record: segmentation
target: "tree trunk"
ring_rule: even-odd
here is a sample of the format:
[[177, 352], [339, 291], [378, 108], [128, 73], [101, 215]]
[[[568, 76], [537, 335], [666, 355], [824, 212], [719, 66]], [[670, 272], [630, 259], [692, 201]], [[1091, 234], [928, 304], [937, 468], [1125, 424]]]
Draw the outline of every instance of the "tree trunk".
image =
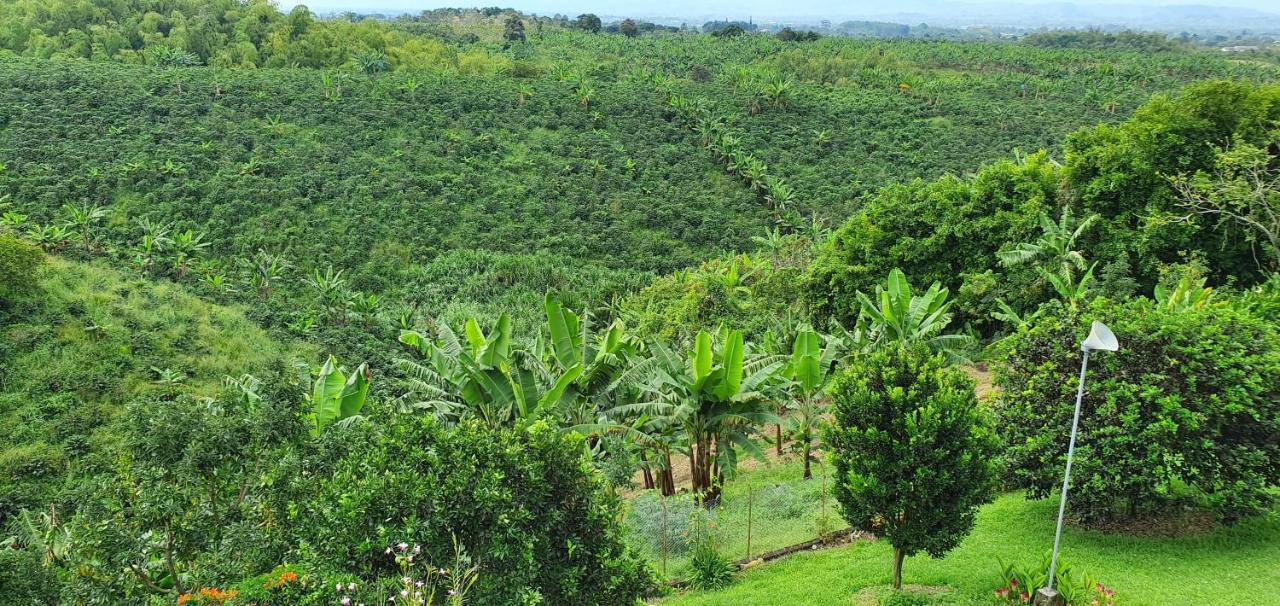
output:
[[777, 456], [782, 457], [782, 448], [783, 444], [782, 435], [782, 431], [780, 423], [775, 425], [775, 447]]
[[650, 490], [654, 488], [654, 480], [652, 472], [648, 464], [648, 461], [644, 451], [641, 451], [639, 456], [641, 461], [641, 465], [643, 474], [644, 490]]
[[668, 448], [664, 447], [663, 452], [663, 461], [664, 465], [659, 470], [658, 479], [661, 485], [660, 488], [663, 496], [670, 496], [674, 494], [675, 490], [670, 452]]
[[902, 549], [894, 546], [894, 556], [893, 579], [892, 585], [894, 589], [900, 590], [902, 587], [902, 566], [905, 555]]
[[803, 479], [808, 480], [812, 478], [811, 467], [811, 443], [808, 436], [804, 436], [803, 449], [803, 457], [804, 461], [803, 468]]

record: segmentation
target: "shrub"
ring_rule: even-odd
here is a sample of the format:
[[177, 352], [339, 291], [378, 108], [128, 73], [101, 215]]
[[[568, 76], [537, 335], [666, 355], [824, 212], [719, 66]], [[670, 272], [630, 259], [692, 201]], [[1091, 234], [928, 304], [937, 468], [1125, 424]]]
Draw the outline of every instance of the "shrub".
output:
[[58, 582], [53, 570], [44, 566], [41, 554], [31, 549], [11, 549], [0, 545], [0, 587], [5, 597], [5, 603], [17, 606], [42, 606], [58, 603]]
[[854, 361], [834, 381], [829, 390], [834, 401], [833, 422], [825, 431], [826, 448], [835, 467], [835, 493], [845, 518], [854, 528], [883, 535], [894, 547], [894, 588], [901, 588], [901, 568], [903, 557], [924, 551], [937, 558], [956, 546], [974, 525], [977, 507], [988, 500], [994, 477], [995, 443], [986, 418], [979, 409], [973, 383], [961, 370], [947, 367], [942, 357], [933, 355], [922, 347], [885, 349]]
[[582, 436], [557, 432], [541, 423], [522, 429], [488, 430], [470, 422], [448, 429], [429, 419], [405, 416], [327, 431], [309, 469], [297, 475], [307, 502], [295, 527], [302, 554], [323, 567], [346, 570], [363, 578], [389, 577], [396, 572], [384, 555], [385, 546], [410, 536], [420, 544], [426, 560], [445, 563], [454, 554], [454, 536], [479, 566], [479, 578], [471, 592], [476, 603], [512, 604], [540, 597], [545, 604], [633, 604], [651, 585], [651, 572], [623, 542], [622, 527], [616, 523], [619, 502], [608, 494], [586, 458]]
[[693, 551], [687, 580], [690, 587], [701, 590], [715, 589], [729, 585], [733, 580], [736, 568], [732, 562], [720, 552], [716, 545], [709, 513], [700, 508], [691, 518]]
[[18, 297], [36, 285], [36, 270], [43, 259], [43, 255], [39, 248], [9, 235], [0, 233], [0, 302]]
[[1121, 350], [1091, 358], [1073, 467], [1070, 507], [1084, 519], [1106, 521], [1166, 505], [1184, 485], [1227, 521], [1267, 508], [1272, 496], [1267, 489], [1280, 479], [1280, 346], [1274, 326], [1234, 307], [1185, 308], [1173, 311], [1141, 299], [1118, 305], [1102, 300], [1076, 315], [1053, 303], [1036, 323], [1022, 328], [998, 344], [996, 379], [1001, 432], [1008, 447], [1009, 471], [1015, 484], [1026, 488], [1030, 498], [1044, 498], [1060, 485], [1080, 365], [1079, 343], [1093, 318], [1106, 322], [1119, 338]]
[[[1060, 557], [1054, 573], [1054, 589], [1064, 599], [1066, 606], [1114, 606], [1114, 591], [1093, 579], [1080, 574], [1067, 562]], [[1024, 604], [1029, 602], [1037, 589], [1047, 585], [1050, 563], [1050, 554], [1046, 554], [1036, 566], [1022, 567], [1000, 561], [1000, 584], [994, 591], [996, 598], [1008, 603]]]

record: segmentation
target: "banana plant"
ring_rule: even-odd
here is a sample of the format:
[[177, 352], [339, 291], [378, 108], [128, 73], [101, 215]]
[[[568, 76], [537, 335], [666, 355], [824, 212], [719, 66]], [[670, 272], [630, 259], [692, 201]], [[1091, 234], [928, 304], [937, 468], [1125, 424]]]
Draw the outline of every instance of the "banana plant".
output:
[[900, 269], [890, 271], [886, 285], [877, 285], [874, 300], [860, 291], [856, 293], [861, 303], [861, 314], [870, 324], [866, 334], [874, 347], [892, 344], [923, 343], [935, 351], [944, 353], [954, 360], [964, 360], [976, 344], [971, 336], [956, 334], [942, 334], [951, 320], [950, 308], [951, 302], [947, 300], [949, 291], [936, 282], [925, 292], [919, 295], [914, 294], [906, 277]]
[[782, 373], [789, 383], [793, 397], [791, 407], [795, 414], [793, 418], [797, 440], [803, 459], [803, 479], [811, 479], [812, 442], [815, 427], [824, 410], [820, 394], [838, 357], [843, 351], [842, 341], [838, 339], [828, 339], [824, 348], [821, 343], [822, 337], [809, 326], [800, 326], [797, 331], [792, 354]]
[[313, 435], [317, 435], [330, 425], [357, 417], [366, 401], [372, 377], [367, 363], [361, 364], [349, 377], [343, 368], [339, 367], [335, 357], [331, 355], [324, 364], [313, 384], [311, 398], [312, 411], [309, 416], [313, 426], [312, 431]]
[[704, 329], [695, 338], [693, 350], [683, 359], [661, 343], [650, 344], [651, 362], [641, 389], [650, 396], [650, 401], [634, 406], [648, 414], [664, 417], [671, 426], [679, 428], [687, 444], [690, 459], [692, 489], [709, 505], [717, 503], [723, 479], [733, 473], [737, 464], [739, 448], [763, 459], [763, 453], [753, 439], [758, 425], [778, 422], [777, 417], [762, 390], [775, 379], [784, 362], [773, 356], [747, 355], [742, 331], [721, 330], [716, 340]]
[[1168, 311], [1177, 312], [1192, 310], [1200, 310], [1213, 307], [1221, 307], [1227, 304], [1222, 301], [1215, 301], [1215, 293], [1213, 288], [1205, 286], [1206, 278], [1189, 275], [1184, 275], [1173, 289], [1167, 289], [1162, 285], [1156, 285], [1154, 292], [1154, 297], [1158, 305]]
[[432, 339], [414, 330], [403, 330], [398, 340], [428, 359], [425, 365], [413, 360], [402, 359], [397, 363], [411, 378], [415, 408], [428, 410], [443, 422], [454, 423], [465, 418], [478, 418], [493, 428], [542, 417], [551, 412], [573, 382], [581, 375], [582, 365], [577, 365], [554, 376], [538, 356], [512, 347], [510, 316], [503, 313], [492, 331], [486, 335], [475, 318], [468, 319], [464, 326], [465, 345], [448, 326], [440, 326], [437, 339]]
[[575, 373], [576, 377], [566, 391], [565, 402], [589, 405], [572, 407], [567, 411], [571, 422], [578, 423], [598, 421], [599, 412], [611, 406], [609, 386], [626, 365], [625, 356], [635, 352], [639, 341], [627, 335], [624, 323], [616, 319], [597, 335], [592, 335], [589, 314], [578, 315], [567, 309], [558, 297], [548, 292], [543, 299], [550, 345], [549, 364], [562, 373]]

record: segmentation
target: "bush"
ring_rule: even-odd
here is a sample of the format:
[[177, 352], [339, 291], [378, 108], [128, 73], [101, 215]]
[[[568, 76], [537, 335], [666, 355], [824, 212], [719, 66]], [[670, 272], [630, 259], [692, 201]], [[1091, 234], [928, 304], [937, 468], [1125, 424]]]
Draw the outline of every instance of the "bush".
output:
[[1044, 498], [1060, 485], [1080, 363], [1079, 344], [1093, 318], [1106, 322], [1119, 338], [1121, 350], [1091, 358], [1073, 466], [1070, 507], [1085, 520], [1107, 521], [1167, 505], [1184, 485], [1227, 521], [1265, 509], [1271, 500], [1268, 488], [1280, 480], [1280, 339], [1273, 325], [1233, 306], [1171, 311], [1141, 299], [1119, 305], [1100, 300], [1077, 316], [1056, 305], [1047, 306], [1045, 316], [1002, 341], [997, 348], [996, 384], [999, 388], [998, 410], [1013, 482], [1027, 489], [1030, 498]]
[[36, 270], [43, 259], [43, 254], [38, 247], [20, 240], [13, 236], [0, 233], [0, 302], [15, 298], [34, 287], [36, 283]]
[[5, 603], [15, 606], [42, 606], [58, 603], [58, 581], [52, 570], [43, 565], [41, 554], [31, 549], [11, 549], [0, 545], [0, 587], [5, 597]]
[[[316, 462], [298, 480], [315, 483], [296, 527], [301, 551], [323, 567], [346, 570], [364, 578], [390, 577], [394, 572], [383, 553], [386, 545], [402, 540], [421, 544], [425, 560], [444, 563], [454, 554], [454, 535], [479, 566], [479, 578], [468, 597], [481, 604], [518, 604], [532, 598], [546, 604], [632, 604], [651, 587], [651, 571], [623, 542], [621, 526], [617, 524], [618, 502], [606, 494], [601, 478], [590, 469], [581, 436], [561, 433], [542, 424], [523, 429], [488, 430], [471, 423], [448, 429], [426, 418], [398, 417], [347, 428], [335, 427], [328, 431]], [[332, 464], [319, 464], [334, 453], [338, 457]]]
[[993, 455], [996, 447], [986, 418], [979, 408], [973, 382], [960, 370], [947, 367], [943, 358], [921, 347], [882, 350], [852, 362], [831, 384], [834, 422], [824, 431], [824, 441], [836, 471], [836, 494], [844, 516], [852, 527], [884, 536], [894, 547], [894, 588], [901, 588], [902, 557], [924, 551], [938, 558], [956, 546], [973, 527], [978, 506], [988, 500], [994, 477]]

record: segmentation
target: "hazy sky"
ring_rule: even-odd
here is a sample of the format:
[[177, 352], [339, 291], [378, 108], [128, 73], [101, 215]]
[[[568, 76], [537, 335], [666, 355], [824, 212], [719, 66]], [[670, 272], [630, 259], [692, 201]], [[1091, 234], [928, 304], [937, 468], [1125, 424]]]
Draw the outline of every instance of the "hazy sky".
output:
[[[458, 0], [313, 0], [302, 2], [292, 0], [278, 0], [285, 10], [300, 3], [318, 12], [351, 10], [359, 12], [386, 11], [415, 12], [431, 8], [450, 7], [503, 6], [540, 14], [593, 12], [605, 15], [663, 15], [677, 17], [684, 16], [723, 15], [736, 18], [750, 16], [873, 16], [879, 14], [910, 13], [927, 13], [945, 7], [946, 12], [962, 11], [965, 3], [940, 0], [911, 0], [891, 2], [867, 0], [650, 0], [639, 2], [616, 0], [485, 0], [478, 2]], [[1197, 5], [1250, 8], [1271, 13], [1280, 13], [1280, 2], [1275, 0], [1123, 0], [1114, 3], [1103, 0], [1074, 0], [1068, 3], [1095, 8], [1111, 4], [1162, 6]], [[977, 4], [989, 5], [1000, 3], [1029, 5], [1046, 4], [1069, 4], [1060, 0], [977, 0]]]

